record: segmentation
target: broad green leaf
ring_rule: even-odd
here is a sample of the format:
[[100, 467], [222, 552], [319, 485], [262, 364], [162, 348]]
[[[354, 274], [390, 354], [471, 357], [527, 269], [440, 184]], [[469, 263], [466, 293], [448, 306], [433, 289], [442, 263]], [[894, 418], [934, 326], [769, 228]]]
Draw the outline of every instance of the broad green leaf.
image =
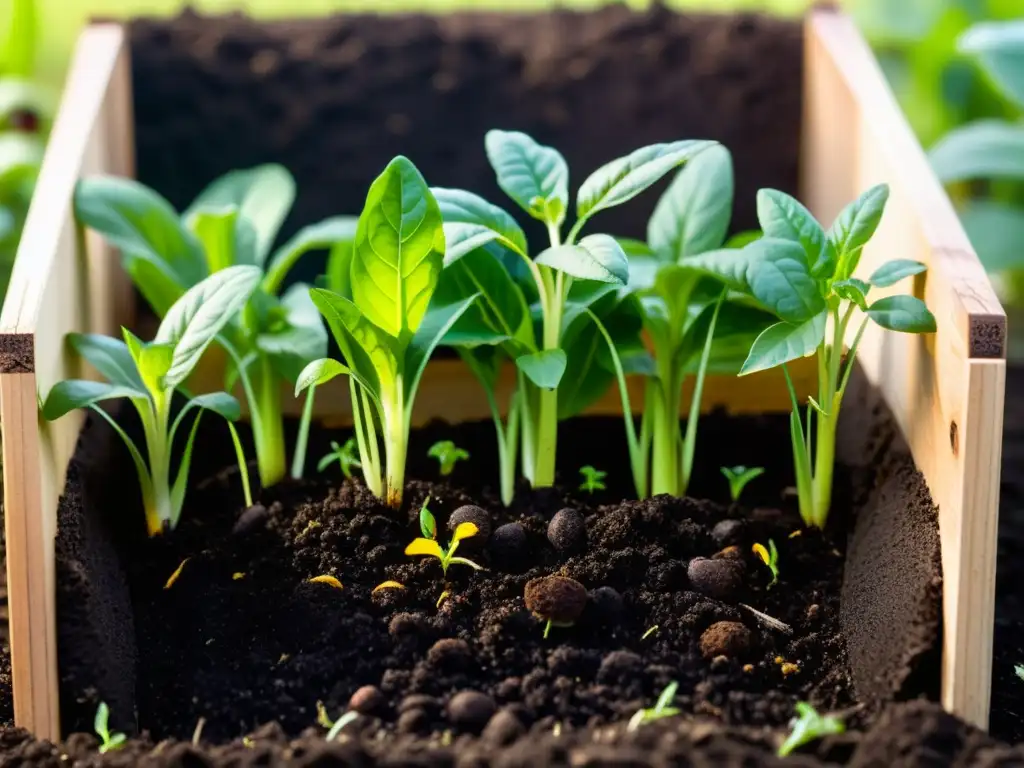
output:
[[732, 160], [729, 151], [724, 146], [715, 144], [696, 155], [682, 168], [658, 202], [647, 226], [647, 240], [653, 250], [664, 260], [677, 262], [681, 259], [721, 247], [725, 239], [732, 213], [734, 189]]
[[842, 298], [853, 302], [862, 310], [867, 310], [866, 298], [871, 286], [865, 281], [855, 278], [850, 279], [833, 283], [832, 288], [836, 295]]
[[126, 344], [121, 340], [98, 334], [85, 334], [71, 333], [66, 337], [70, 346], [112, 384], [138, 389], [141, 395], [145, 392], [144, 385], [140, 377], [134, 360]]
[[748, 246], [743, 250], [760, 254], [748, 269], [750, 292], [760, 303], [784, 320], [791, 323], [801, 323], [818, 314], [825, 306], [825, 301], [818, 289], [817, 283], [808, 270], [804, 250], [798, 243], [766, 237]]
[[237, 399], [226, 392], [213, 392], [200, 395], [191, 399], [188, 403], [189, 407], [204, 409], [213, 412], [230, 421], [237, 421], [241, 416], [241, 408]]
[[500, 237], [499, 233], [485, 225], [468, 223], [451, 223], [445, 222], [443, 227], [445, 238], [445, 244], [444, 267], [447, 268], [467, 254], [484, 246], [496, 240]]
[[155, 394], [170, 389], [175, 385], [166, 385], [165, 378], [172, 364], [174, 353], [174, 346], [169, 343], [143, 343], [132, 350], [139, 373], [143, 380], [148, 391]]
[[744, 293], [750, 293], [751, 289], [749, 274], [755, 264], [770, 245], [765, 246], [763, 239], [759, 239], [739, 249], [728, 248], [707, 252], [688, 259], [686, 266], [722, 281], [730, 289]]
[[413, 337], [405, 353], [404, 369], [405, 398], [407, 415], [411, 419], [411, 412], [420, 380], [428, 362], [435, 349], [450, 330], [476, 300], [478, 296], [471, 296], [454, 304], [432, 308], [427, 314], [421, 326]]
[[134, 255], [122, 253], [122, 264], [135, 285], [158, 317], [163, 317], [174, 303], [184, 294], [188, 287], [165, 261], [154, 255]]
[[67, 380], [58, 383], [49, 392], [42, 408], [43, 417], [51, 421], [61, 417], [73, 410], [90, 406], [105, 400], [120, 398], [136, 398], [143, 396], [137, 389], [105, 382], [82, 380]]
[[674, 142], [650, 145], [636, 150], [624, 157], [618, 158], [604, 165], [589, 176], [583, 183], [578, 191], [576, 209], [578, 219], [585, 219], [597, 212], [627, 202], [656, 182], [673, 169], [715, 144], [715, 142], [696, 140], [684, 140]]
[[762, 230], [747, 230], [736, 233], [728, 238], [724, 245], [724, 248], [741, 248], [755, 241], [763, 236]]
[[896, 295], [882, 298], [870, 305], [867, 311], [868, 316], [882, 327], [890, 330], [909, 333], [931, 333], [936, 331], [936, 324], [935, 319], [922, 300], [908, 295]]
[[257, 287], [262, 275], [258, 266], [240, 265], [226, 268], [203, 280], [191, 288], [170, 308], [158, 329], [155, 342], [174, 344], [173, 362], [165, 378], [165, 386], [172, 389], [185, 380], [198, 362], [207, 346], [226, 325], [234, 319]]
[[842, 210], [827, 234], [837, 250], [839, 264], [836, 270], [836, 277], [841, 280], [851, 277], [859, 261], [862, 249], [873, 235], [879, 225], [889, 193], [888, 184], [879, 184], [867, 190]]
[[[654, 285], [659, 270], [667, 264], [652, 253], [645, 254], [641, 253], [631, 254], [627, 252], [627, 257], [629, 273], [629, 278], [626, 291], [633, 292], [645, 292], [650, 290]], [[623, 241], [619, 240], [621, 247]]]
[[567, 358], [565, 352], [560, 349], [551, 349], [520, 356], [515, 359], [516, 366], [537, 386], [546, 389], [552, 389], [557, 388], [566, 369]]
[[4, 22], [6, 27], [6, 34], [0, 49], [0, 74], [7, 76], [30, 77], [34, 74], [38, 40], [38, 29], [36, 0], [9, 0], [6, 4], [8, 8]]
[[666, 265], [657, 274], [654, 286], [654, 294], [661, 298], [667, 312], [667, 319], [674, 337], [678, 338], [682, 334], [688, 313], [695, 297], [695, 292], [701, 280], [708, 280], [703, 274], [680, 265]]
[[320, 313], [310, 297], [308, 285], [298, 284], [290, 287], [281, 301], [281, 306], [285, 312], [285, 321], [282, 327], [257, 335], [256, 347], [269, 357], [274, 370], [287, 381], [294, 382], [306, 364], [327, 354], [328, 338]]
[[[348, 247], [348, 253], [351, 254], [351, 248], [355, 241], [358, 219], [351, 216], [335, 216], [303, 228], [274, 253], [270, 260], [264, 280], [264, 288], [271, 293], [277, 293], [288, 272], [301, 257], [310, 251], [330, 249], [333, 257], [335, 247]], [[351, 268], [348, 264], [346, 271]]]
[[199, 210], [235, 208], [255, 228], [255, 251], [257, 263], [263, 264], [283, 222], [291, 208], [295, 197], [295, 182], [286, 168], [276, 164], [266, 164], [251, 168], [232, 171], [217, 179], [204, 189], [194, 201], [184, 215], [186, 221]]
[[872, 285], [878, 287], [887, 287], [893, 285], [903, 279], [926, 271], [927, 266], [921, 262], [905, 259], [894, 259], [883, 264], [874, 271], [868, 281]]
[[976, 55], [999, 89], [1020, 108], [1024, 108], [1024, 19], [1009, 21], [986, 21], [975, 24], [964, 33], [958, 41], [958, 47], [961, 52]]
[[954, 129], [945, 135], [928, 153], [931, 164], [940, 180], [949, 183], [980, 179], [1024, 179], [1024, 125], [996, 119], [984, 119], [972, 122]]
[[445, 245], [440, 211], [421, 174], [407, 158], [398, 155], [372, 184], [359, 222], [351, 270], [351, 287], [354, 303], [369, 321], [394, 338], [405, 337], [416, 332], [425, 314], [442, 267]]
[[192, 233], [182, 225], [173, 207], [160, 195], [134, 180], [110, 176], [95, 176], [79, 180], [74, 193], [75, 214], [80, 222], [99, 233], [113, 246], [119, 249], [125, 259], [139, 258], [162, 263], [182, 288], [193, 286], [206, 276], [208, 272], [202, 246]]
[[352, 299], [351, 288], [351, 266], [354, 253], [354, 241], [350, 242], [339, 242], [332, 247], [328, 257], [325, 278], [325, 286], [330, 292]]
[[977, 200], [969, 203], [959, 211], [961, 221], [985, 268], [990, 272], [999, 272], [1005, 270], [1018, 270], [1024, 267], [1024, 210], [1004, 203], [985, 200]]
[[209, 273], [213, 273], [235, 264], [257, 264], [256, 243], [256, 231], [251, 223], [240, 215], [237, 208], [223, 208], [221, 209], [200, 209], [187, 219], [188, 227], [198, 239], [204, 250]]
[[541, 145], [524, 133], [512, 131], [490, 130], [485, 137], [485, 147], [487, 156], [496, 173], [499, 187], [523, 209], [533, 217], [542, 220], [549, 220], [556, 226], [561, 225], [568, 205], [568, 167], [562, 155], [553, 148]]
[[642, 258], [656, 260], [656, 254], [650, 245], [642, 240], [617, 237], [617, 241], [631, 263], [634, 258]]
[[767, 328], [756, 339], [740, 372], [740, 376], [775, 367], [813, 353], [823, 341], [826, 328], [827, 312], [823, 310], [817, 314], [801, 323], [795, 324], [783, 321]]
[[353, 375], [367, 391], [380, 397], [391, 392], [395, 385], [399, 362], [399, 350], [396, 340], [367, 319], [354, 302], [344, 297], [319, 289], [310, 289], [310, 296], [321, 313], [325, 317]]
[[[708, 363], [707, 371], [720, 374], [737, 375], [741, 369], [755, 340], [766, 329], [777, 322], [777, 318], [763, 310], [737, 300], [726, 300], [721, 307], [715, 328], [714, 339]], [[696, 373], [698, 368], [705, 341], [714, 315], [715, 303], [707, 303], [695, 319], [689, 325], [676, 353], [679, 362], [687, 373]]]
[[584, 237], [576, 245], [562, 245], [546, 249], [536, 257], [535, 262], [580, 279], [624, 285], [629, 281], [628, 264], [626, 256], [618, 242], [611, 235], [597, 234]]
[[511, 242], [524, 254], [529, 253], [526, 237], [522, 229], [511, 215], [504, 210], [473, 193], [461, 190], [435, 187], [431, 190], [435, 197], [445, 223], [479, 224], [493, 230]]
[[757, 195], [757, 207], [759, 222], [765, 237], [782, 239], [797, 242], [803, 247], [811, 274], [820, 279], [830, 277], [836, 266], [836, 250], [828, 248], [828, 242], [825, 232], [811, 213], [798, 200], [783, 192], [772, 189], [760, 189]]
[[298, 397], [302, 392], [312, 386], [319, 386], [341, 375], [350, 375], [350, 368], [331, 358], [323, 358], [310, 362], [297, 377], [293, 396]]

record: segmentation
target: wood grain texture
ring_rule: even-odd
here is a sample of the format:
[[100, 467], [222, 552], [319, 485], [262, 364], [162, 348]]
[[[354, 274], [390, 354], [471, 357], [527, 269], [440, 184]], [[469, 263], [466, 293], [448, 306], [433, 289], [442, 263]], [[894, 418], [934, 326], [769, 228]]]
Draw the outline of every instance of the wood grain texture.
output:
[[937, 333], [928, 337], [888, 332], [870, 324], [857, 356], [869, 378], [881, 389], [909, 444], [938, 508], [944, 579], [944, 636], [942, 697], [945, 708], [984, 728], [988, 718], [995, 585], [996, 543], [1006, 344], [1005, 314], [951, 204], [900, 111], [873, 56], [848, 17], [826, 8], [812, 11], [806, 22], [805, 95], [802, 190], [806, 204], [827, 225], [846, 203], [873, 184], [885, 182], [890, 186], [889, 203], [876, 235], [864, 252], [858, 274], [869, 275], [880, 263], [893, 258], [912, 258], [928, 264], [928, 271], [878, 294], [911, 292], [924, 299], [936, 317]]
[[77, 46], [64, 97], [53, 128], [0, 319], [0, 351], [22, 350], [19, 364], [0, 371], [0, 420], [3, 430], [4, 480], [15, 722], [44, 738], [59, 739], [59, 724], [54, 577], [54, 543], [57, 502], [84, 417], [79, 411], [53, 423], [43, 422], [38, 414], [38, 402], [58, 380], [82, 375], [81, 367], [65, 351], [64, 336], [71, 331], [115, 332], [128, 306], [124, 278], [110, 250], [95, 241], [87, 251], [73, 217], [72, 198], [75, 184], [84, 173], [131, 173], [130, 72], [122, 28], [114, 25], [98, 25], [85, 30]]

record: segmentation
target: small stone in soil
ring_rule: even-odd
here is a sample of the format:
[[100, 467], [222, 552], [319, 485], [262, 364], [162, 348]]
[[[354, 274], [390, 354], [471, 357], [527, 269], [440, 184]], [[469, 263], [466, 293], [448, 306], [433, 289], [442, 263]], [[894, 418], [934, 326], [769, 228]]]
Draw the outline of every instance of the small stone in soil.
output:
[[481, 740], [496, 746], [504, 746], [510, 744], [525, 733], [525, 727], [513, 711], [508, 708], [503, 708], [494, 714], [481, 734]]
[[494, 532], [490, 544], [491, 550], [496, 556], [507, 559], [514, 559], [525, 551], [527, 542], [525, 531], [519, 523], [510, 523], [498, 527]]
[[260, 527], [264, 526], [269, 516], [269, 511], [264, 505], [257, 503], [243, 511], [237, 520], [232, 530], [232, 535], [243, 535]]
[[733, 561], [726, 559], [715, 560], [703, 558], [695, 558], [689, 562], [687, 574], [691, 584], [696, 590], [709, 597], [720, 600], [728, 600], [736, 596], [743, 586], [742, 569]]
[[386, 703], [386, 698], [382, 692], [376, 687], [371, 685], [365, 685], [358, 689], [351, 697], [347, 708], [364, 715], [371, 715], [380, 712], [384, 707]]
[[447, 525], [449, 531], [453, 533], [457, 526], [465, 522], [473, 523], [479, 531], [475, 536], [460, 541], [460, 547], [469, 545], [482, 546], [486, 544], [491, 535], [492, 527], [489, 513], [480, 507], [473, 505], [463, 505], [454, 511], [449, 518]]
[[483, 728], [495, 713], [496, 707], [494, 700], [488, 695], [475, 691], [463, 691], [453, 696], [448, 705], [447, 710], [448, 719], [455, 726], [468, 730], [478, 731]]
[[604, 684], [612, 684], [629, 680], [639, 675], [643, 668], [643, 660], [639, 655], [630, 651], [618, 650], [607, 654], [602, 660], [597, 675], [598, 682]]
[[404, 697], [399, 704], [398, 709], [399, 713], [403, 713], [414, 710], [437, 711], [441, 710], [441, 702], [437, 699], [431, 696], [424, 694], [411, 694]]
[[466, 668], [472, 660], [471, 649], [466, 641], [454, 638], [446, 638], [437, 641], [427, 652], [427, 660], [432, 666], [439, 667], [452, 671]]
[[578, 620], [587, 602], [587, 590], [577, 581], [567, 577], [554, 575], [531, 580], [526, 584], [524, 592], [525, 605], [534, 615], [543, 620], [548, 620], [557, 625], [570, 626]]
[[713, 624], [701, 635], [700, 642], [701, 653], [707, 659], [714, 659], [720, 656], [736, 659], [741, 658], [749, 653], [753, 643], [753, 633], [742, 623], [731, 621], [721, 621]]
[[399, 733], [408, 734], [413, 734], [425, 732], [429, 724], [429, 718], [426, 712], [420, 709], [410, 709], [400, 714], [397, 723], [397, 729]]
[[582, 515], [572, 508], [563, 508], [557, 512], [551, 520], [547, 529], [547, 536], [553, 547], [559, 552], [564, 554], [579, 550], [585, 545], [586, 539], [585, 521]]
[[625, 612], [625, 604], [622, 595], [612, 587], [604, 586], [591, 591], [590, 604], [594, 615], [602, 622], [610, 625], [618, 623], [622, 618]]
[[717, 546], [722, 547], [738, 543], [743, 526], [742, 521], [731, 519], [727, 519], [719, 522], [713, 527], [711, 534], [712, 538]]
[[404, 612], [395, 614], [390, 621], [388, 629], [389, 633], [392, 637], [408, 636], [412, 636], [416, 635], [427, 626], [427, 622], [424, 616], [418, 613], [410, 613]]

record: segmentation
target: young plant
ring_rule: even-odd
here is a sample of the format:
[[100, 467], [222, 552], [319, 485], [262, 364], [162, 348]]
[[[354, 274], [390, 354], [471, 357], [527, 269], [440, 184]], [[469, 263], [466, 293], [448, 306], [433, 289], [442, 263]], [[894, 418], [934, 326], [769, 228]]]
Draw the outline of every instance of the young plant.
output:
[[[446, 576], [449, 565], [458, 564], [469, 566], [477, 570], [483, 570], [481, 566], [466, 558], [454, 556], [460, 541], [476, 535], [478, 531], [476, 524], [465, 522], [457, 526], [447, 549], [443, 549], [434, 538], [420, 537], [413, 540], [405, 549], [405, 554], [410, 556], [421, 555], [435, 557], [440, 561], [444, 576]], [[436, 523], [433, 528], [433, 532], [436, 537]]]
[[443, 440], [435, 443], [428, 449], [428, 456], [436, 459], [439, 463], [439, 470], [442, 477], [448, 476], [452, 473], [457, 462], [461, 460], [468, 460], [471, 456], [466, 450], [458, 447], [450, 440]]
[[678, 688], [678, 682], [671, 682], [662, 692], [653, 708], [639, 709], [631, 718], [628, 725], [628, 731], [635, 731], [641, 726], [660, 719], [680, 714], [680, 710], [672, 705]]
[[[723, 280], [730, 289], [748, 296], [775, 315], [777, 322], [761, 332], [751, 347], [739, 375], [781, 367], [792, 397], [791, 434], [801, 517], [807, 526], [822, 528], [826, 523], [831, 502], [837, 422], [859, 344], [869, 320], [888, 330], [912, 333], [934, 333], [936, 320], [922, 301], [911, 295], [888, 295], [869, 303], [872, 288], [886, 288], [927, 269], [923, 263], [901, 259], [885, 262], [866, 280], [854, 277], [863, 250], [878, 226], [888, 195], [887, 185], [877, 185], [848, 205], [826, 232], [809, 211], [794, 198], [774, 190], [761, 190], [758, 195], [758, 216], [765, 236], [739, 249], [724, 249], [695, 256], [690, 264]], [[807, 355], [816, 356], [818, 375], [817, 396], [809, 398], [805, 419], [801, 418], [800, 405], [786, 364]], [[848, 332], [858, 310], [863, 314], [848, 351], [844, 356]]]
[[[94, 176], [80, 181], [73, 200], [78, 221], [99, 233], [120, 252], [123, 266], [159, 318], [183, 293], [203, 279], [233, 265], [248, 265], [260, 271], [260, 285], [217, 340], [229, 354], [224, 387], [229, 390], [240, 381], [250, 414], [260, 479], [265, 488], [287, 475], [281, 392], [282, 381], [295, 382], [306, 364], [327, 354], [327, 335], [306, 286], [296, 285], [281, 293], [286, 276], [302, 255], [352, 240], [356, 231], [353, 217], [336, 216], [304, 228], [274, 252], [271, 248], [295, 198], [295, 181], [284, 167], [271, 164], [232, 172], [212, 182], [181, 215], [161, 195], [131, 179]], [[300, 478], [304, 468], [309, 419], [313, 412], [311, 391], [295, 447], [292, 475]]]
[[733, 467], [721, 467], [720, 470], [727, 480], [730, 488], [730, 495], [733, 502], [738, 502], [741, 495], [746, 486], [753, 480], [762, 475], [765, 471], [763, 467], [747, 467], [742, 465], [738, 465]]
[[125, 743], [127, 739], [126, 734], [119, 732], [111, 733], [109, 729], [109, 708], [105, 702], [100, 702], [94, 720], [94, 730], [101, 740], [99, 751], [102, 754], [121, 748]]
[[[588, 308], [599, 316], [618, 310], [629, 275], [628, 257], [617, 240], [606, 234], [580, 235], [595, 214], [628, 201], [714, 143], [702, 141], [678, 141], [644, 147], [604, 165], [584, 180], [575, 197], [575, 223], [563, 232], [569, 203], [569, 172], [565, 159], [556, 149], [541, 145], [523, 133], [492, 130], [485, 136], [485, 149], [501, 189], [531, 217], [542, 222], [547, 231], [547, 246], [532, 258], [524, 231], [510, 214], [469, 191], [434, 189], [444, 220], [449, 247], [442, 276], [444, 293], [454, 298], [479, 294], [481, 299], [445, 340], [457, 349], [486, 392], [497, 434], [503, 501], [510, 504], [514, 486], [517, 448], [521, 451], [523, 475], [538, 489], [554, 483], [558, 420], [574, 414], [603, 393], [613, 374], [595, 364], [599, 337], [586, 331], [590, 323]], [[516, 386], [503, 419], [496, 392], [499, 373], [505, 361], [515, 361]], [[562, 380], [567, 369], [573, 370], [569, 380]]]
[[772, 573], [772, 579], [768, 586], [769, 589], [777, 583], [779, 574], [778, 561], [778, 550], [772, 539], [769, 539], [767, 550], [761, 543], [754, 543], [752, 550], [757, 556]]
[[343, 475], [347, 479], [352, 478], [352, 467], [362, 467], [356, 455], [357, 450], [355, 437], [351, 437], [341, 446], [335, 441], [331, 441], [332, 451], [322, 457], [317, 466], [318, 471], [323, 472], [332, 462], [338, 461]]
[[340, 716], [337, 720], [331, 720], [322, 702], [317, 701], [317, 723], [328, 730], [325, 736], [325, 741], [334, 741], [340, 734], [343, 729], [349, 724], [357, 720], [359, 716], [358, 712], [352, 711], [347, 711]]
[[1014, 671], [1017, 677], [1023, 681], [1024, 681], [1024, 664], [1018, 664], [1014, 666]]
[[840, 717], [818, 714], [811, 704], [804, 702], [796, 702], [795, 707], [797, 715], [791, 722], [791, 732], [782, 744], [777, 753], [779, 757], [785, 757], [792, 753], [795, 749], [826, 736], [842, 734], [846, 729]]
[[589, 465], [585, 465], [578, 470], [583, 478], [583, 482], [579, 485], [579, 490], [591, 493], [601, 490], [606, 490], [606, 486], [603, 480], [608, 475], [606, 471], [599, 470]]
[[[432, 301], [445, 255], [445, 239], [439, 207], [419, 171], [407, 158], [397, 156], [371, 186], [359, 221], [353, 247], [336, 251], [348, 259], [348, 269], [334, 267], [348, 275], [347, 285], [338, 280], [347, 295], [315, 287], [310, 292], [313, 302], [326, 319], [347, 365], [328, 358], [312, 361], [297, 379], [296, 393], [341, 374], [349, 374], [351, 400], [363, 477], [373, 493], [395, 508], [402, 503], [407, 451], [413, 407], [420, 379], [434, 348], [476, 299], [475, 294], [444, 305]], [[378, 441], [378, 428], [383, 449], [383, 465]]]
[[[183, 507], [194, 440], [203, 409], [210, 410], [233, 422], [240, 417], [240, 406], [233, 396], [221, 391], [190, 397], [172, 420], [172, 400], [199, 361], [207, 347], [249, 299], [259, 282], [260, 270], [252, 266], [234, 266], [216, 273], [186, 291], [169, 309], [152, 342], [144, 342], [125, 329], [123, 341], [99, 335], [70, 334], [68, 340], [73, 349], [108, 381], [66, 380], [53, 386], [42, 405], [42, 417], [52, 421], [77, 408], [90, 408], [107, 420], [128, 446], [139, 477], [148, 532], [151, 536], [176, 527]], [[141, 417], [145, 443], [145, 457], [125, 431], [99, 405], [102, 401], [127, 397]], [[187, 436], [176, 474], [172, 477], [174, 439], [188, 412], [199, 409]]]

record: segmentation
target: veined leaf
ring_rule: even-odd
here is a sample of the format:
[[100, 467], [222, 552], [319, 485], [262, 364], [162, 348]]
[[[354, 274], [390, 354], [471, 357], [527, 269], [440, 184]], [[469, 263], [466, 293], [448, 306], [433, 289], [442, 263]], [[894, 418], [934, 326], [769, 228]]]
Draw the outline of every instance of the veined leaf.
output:
[[281, 301], [286, 321], [281, 329], [257, 334], [256, 347], [268, 356], [275, 371], [287, 381], [294, 382], [306, 364], [327, 354], [328, 340], [320, 313], [310, 297], [308, 285], [296, 284], [289, 289]]
[[681, 259], [721, 247], [725, 239], [732, 213], [734, 188], [732, 159], [728, 149], [716, 143], [690, 159], [679, 172], [657, 204], [648, 224], [647, 240], [654, 252], [665, 261], [677, 262]]
[[833, 283], [832, 288], [836, 295], [842, 298], [853, 302], [863, 311], [867, 309], [866, 298], [871, 286], [864, 281], [854, 278]]
[[529, 253], [526, 235], [512, 216], [504, 210], [473, 193], [461, 190], [435, 187], [431, 189], [437, 201], [445, 224], [451, 223], [478, 224], [493, 230], [511, 242], [524, 254]]
[[799, 243], [805, 252], [809, 269], [816, 278], [829, 278], [836, 267], [836, 255], [834, 249], [828, 249], [828, 241], [824, 230], [811, 213], [798, 200], [783, 192], [772, 189], [760, 189], [757, 194], [757, 206], [759, 222], [766, 237], [788, 240]]
[[760, 253], [760, 257], [753, 261], [748, 271], [750, 292], [757, 300], [784, 320], [791, 323], [801, 323], [811, 318], [825, 308], [825, 301], [820, 293], [816, 282], [809, 272], [803, 248], [796, 242], [765, 237], [744, 248], [744, 252]]
[[350, 369], [341, 363], [331, 358], [323, 358], [310, 362], [302, 371], [297, 378], [294, 393], [296, 397], [311, 386], [319, 386], [339, 376], [351, 373]]
[[[452, 334], [474, 344], [499, 342], [505, 339], [514, 339], [527, 346], [534, 346], [529, 310], [522, 292], [502, 264], [487, 251], [480, 249], [471, 252], [442, 271], [434, 301], [446, 305], [479, 293], [479, 299], [465, 313], [455, 325]], [[445, 344], [457, 344], [451, 333], [445, 340]]]
[[[754, 264], [763, 257], [765, 251], [771, 247], [771, 243], [765, 245], [763, 237], [739, 249], [717, 249], [687, 259], [687, 267], [713, 277], [721, 281], [732, 290], [747, 294], [751, 293], [750, 277]], [[786, 242], [774, 240], [775, 243]]]
[[549, 220], [558, 227], [562, 222], [568, 205], [568, 167], [562, 155], [553, 148], [541, 145], [525, 133], [512, 131], [490, 130], [485, 137], [486, 154], [497, 175], [497, 181], [502, 190], [532, 217], [542, 220]]
[[596, 234], [582, 238], [576, 245], [561, 245], [546, 249], [536, 257], [535, 262], [580, 279], [624, 285], [629, 281], [628, 264], [626, 256], [618, 242], [610, 235]]
[[421, 174], [407, 158], [400, 156], [392, 160], [384, 171], [372, 184], [359, 222], [351, 270], [351, 287], [354, 303], [368, 320], [395, 339], [416, 332], [425, 314], [442, 266], [445, 244], [440, 211]]
[[166, 384], [166, 376], [173, 362], [174, 350], [173, 344], [152, 342], [130, 347], [136, 363], [138, 370], [147, 390], [151, 393], [159, 393], [174, 386]]
[[556, 389], [566, 369], [566, 353], [561, 349], [551, 349], [520, 356], [515, 359], [516, 366], [537, 386], [546, 389]]
[[872, 304], [867, 311], [868, 316], [882, 327], [890, 330], [908, 333], [931, 333], [936, 331], [936, 325], [935, 318], [923, 302], [915, 297], [907, 295], [896, 295], [882, 298]]
[[577, 217], [582, 220], [601, 210], [625, 203], [656, 182], [670, 171], [709, 147], [713, 146], [715, 142], [696, 140], [686, 140], [650, 145], [636, 150], [624, 157], [611, 161], [594, 172], [582, 183], [577, 195]]
[[[355, 240], [358, 222], [357, 217], [347, 216], [335, 216], [312, 225], [304, 227], [275, 252], [270, 261], [264, 281], [264, 289], [271, 293], [276, 293], [291, 267], [305, 254], [313, 250], [332, 249], [341, 246], [348, 246], [350, 252]], [[346, 280], [351, 265], [346, 265]]]
[[459, 319], [479, 297], [472, 295], [452, 305], [431, 308], [419, 329], [413, 337], [405, 353], [404, 369], [405, 400], [410, 417], [417, 389], [424, 370], [434, 350]]
[[257, 264], [257, 233], [251, 222], [241, 216], [237, 208], [199, 209], [188, 219], [188, 225], [204, 248], [209, 273], [215, 272], [235, 264]]
[[879, 225], [889, 193], [888, 184], [879, 184], [867, 190], [842, 210], [827, 234], [835, 247], [839, 258], [839, 263], [835, 273], [837, 279], [843, 280], [851, 277], [856, 268], [863, 247], [873, 235]]
[[883, 264], [873, 272], [868, 281], [872, 285], [879, 287], [887, 287], [893, 285], [903, 279], [926, 271], [927, 266], [921, 262], [905, 259], [894, 259]]
[[186, 379], [211, 341], [240, 311], [258, 285], [261, 277], [261, 271], [257, 266], [240, 265], [226, 268], [203, 280], [188, 290], [170, 309], [158, 329], [155, 342], [174, 344], [173, 362], [165, 377], [165, 386], [172, 389]]
[[310, 295], [314, 303], [327, 320], [353, 375], [365, 389], [379, 397], [394, 387], [399, 361], [395, 340], [367, 319], [353, 302], [345, 298], [321, 289], [310, 289]]
[[478, 249], [496, 240], [500, 237], [499, 233], [485, 225], [469, 223], [445, 222], [443, 227], [444, 231], [446, 248], [444, 258], [444, 267], [448, 268], [467, 254]]
[[997, 119], [984, 119], [972, 122], [954, 129], [941, 138], [928, 153], [931, 164], [940, 180], [949, 183], [978, 179], [1024, 179], [1024, 125]]
[[99, 334], [85, 334], [71, 333], [66, 337], [70, 346], [112, 384], [129, 387], [144, 392], [144, 385], [136, 367], [135, 362], [126, 344], [120, 340]]
[[49, 392], [42, 408], [42, 414], [44, 418], [51, 421], [61, 417], [73, 410], [90, 406], [105, 400], [120, 398], [131, 398], [146, 397], [145, 393], [134, 388], [103, 382], [83, 380], [67, 380], [58, 383]]
[[958, 47], [961, 52], [976, 55], [999, 89], [1020, 108], [1024, 108], [1024, 20], [1019, 19], [1010, 21], [989, 21], [976, 23], [965, 32], [958, 41]]
[[814, 352], [824, 339], [828, 311], [823, 310], [800, 324], [789, 323], [784, 321], [771, 326], [763, 331], [756, 339], [740, 372], [740, 376], [776, 367], [782, 364], [805, 356]]

